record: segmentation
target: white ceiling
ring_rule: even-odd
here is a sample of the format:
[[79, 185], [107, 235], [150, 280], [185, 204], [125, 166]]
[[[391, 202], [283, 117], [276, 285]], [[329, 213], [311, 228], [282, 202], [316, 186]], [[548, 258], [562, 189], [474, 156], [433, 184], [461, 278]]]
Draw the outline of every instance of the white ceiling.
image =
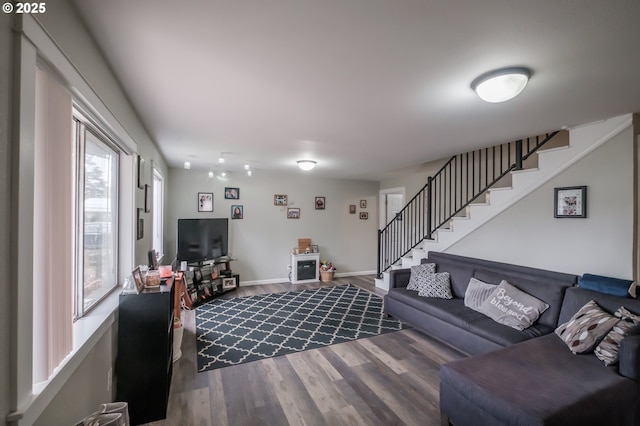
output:
[[[193, 169], [218, 170], [217, 157], [224, 151], [230, 173], [242, 173], [245, 160], [251, 163], [256, 179], [261, 172], [284, 171], [297, 173], [295, 160], [309, 158], [319, 161], [312, 174], [342, 178], [381, 180], [417, 168], [423, 163], [465, 151], [640, 110], [640, 1], [636, 0], [481, 0], [140, 0], [74, 1], [149, 133], [172, 168], [190, 160]], [[529, 84], [519, 97], [502, 104], [483, 103], [469, 87], [472, 80], [484, 72], [506, 66], [528, 66], [534, 71]]]

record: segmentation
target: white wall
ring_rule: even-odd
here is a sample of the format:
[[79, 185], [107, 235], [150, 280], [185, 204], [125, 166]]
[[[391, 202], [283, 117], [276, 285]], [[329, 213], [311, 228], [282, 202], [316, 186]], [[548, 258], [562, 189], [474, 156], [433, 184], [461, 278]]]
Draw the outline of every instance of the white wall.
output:
[[[168, 259], [175, 258], [177, 218], [231, 217], [231, 204], [244, 205], [244, 220], [229, 220], [230, 235], [229, 250], [238, 260], [231, 265], [234, 272], [239, 273], [242, 282], [267, 281], [279, 281], [287, 278], [291, 248], [297, 246], [297, 238], [311, 238], [313, 244], [318, 244], [322, 259], [332, 260], [340, 273], [375, 271], [377, 251], [377, 195], [379, 187], [377, 182], [315, 178], [313, 173], [288, 175], [266, 175], [257, 169], [252, 177], [241, 174], [230, 176], [226, 182], [208, 176], [206, 171], [196, 170], [170, 169], [168, 197], [170, 201], [165, 224], [165, 237], [170, 248]], [[289, 198], [289, 207], [298, 207], [302, 210], [300, 219], [286, 219], [286, 207], [273, 206], [274, 194], [286, 194]], [[214, 213], [198, 213], [196, 202], [198, 192], [214, 192]], [[224, 186], [240, 188], [240, 200], [224, 200]], [[314, 210], [314, 196], [326, 196], [326, 210]], [[359, 220], [359, 211], [368, 211], [369, 220]], [[351, 215], [348, 210], [350, 204], [357, 204], [357, 214]], [[361, 209], [358, 204], [362, 199], [367, 200], [367, 209]]]
[[[34, 15], [49, 33], [88, 83], [125, 129], [130, 136], [137, 144], [138, 152], [146, 161], [146, 169], [145, 182], [152, 184], [151, 165], [152, 161], [166, 178], [168, 171], [166, 162], [136, 114], [117, 80], [73, 7], [69, 1], [56, 2], [55, 7], [48, 7], [47, 13], [40, 15]], [[144, 238], [135, 242], [135, 264], [147, 264], [147, 253], [152, 247], [151, 212], [143, 214], [145, 226]], [[136, 189], [136, 205], [141, 208], [144, 204], [144, 190]]]
[[[633, 169], [634, 165], [633, 132], [630, 127], [577, 163], [453, 246], [447, 251], [451, 253], [531, 266], [546, 269], [576, 274], [592, 273], [628, 279], [633, 278]], [[554, 204], [554, 187], [587, 185], [587, 219], [556, 219], [553, 214]]]
[[[143, 155], [149, 165], [153, 160], [167, 177], [167, 168], [164, 160], [128, 102], [126, 96], [69, 1], [59, 1], [52, 7], [47, 7], [47, 13], [29, 18], [36, 18], [87, 83], [91, 86], [92, 96], [98, 96], [126, 133], [125, 138], [135, 141], [139, 153]], [[100, 340], [70, 377], [41, 415], [39, 424], [56, 425], [74, 424], [81, 417], [95, 411], [98, 404], [109, 401], [112, 397], [106, 386], [107, 374], [114, 365], [116, 326], [103, 333]], [[11, 204], [8, 199], [11, 167], [9, 147], [9, 133], [16, 124], [12, 122], [11, 109], [13, 91], [11, 45], [13, 35], [11, 31], [12, 15], [0, 14], [0, 92], [2, 96], [0, 109], [0, 269], [7, 271], [16, 265], [9, 249], [9, 230], [16, 225], [17, 220], [12, 221], [7, 210]], [[0, 424], [5, 424], [11, 394], [8, 382], [11, 370], [10, 355], [18, 350], [14, 346], [2, 345], [0, 352]], [[10, 327], [19, 327], [8, 303], [12, 300], [10, 286], [16, 286], [9, 280], [3, 280], [0, 286], [0, 311], [4, 313], [0, 335], [6, 343]], [[146, 263], [146, 252], [151, 248], [150, 215], [146, 216], [145, 239], [136, 242], [136, 263]], [[141, 207], [143, 200], [143, 191], [136, 188], [136, 203]], [[13, 356], [30, 357], [31, 353], [20, 353]], [[30, 286], [30, 282], [21, 282], [20, 286]], [[151, 176], [148, 168], [148, 182]]]
[[[11, 94], [13, 87], [13, 68], [12, 47], [13, 37], [11, 29], [13, 19], [13, 15], [2, 13], [0, 17], [0, 170], [0, 270], [8, 272], [10, 265], [10, 231], [11, 227], [9, 205], [10, 207], [11, 161], [11, 141], [12, 123]], [[5, 419], [9, 409], [10, 346], [8, 345], [12, 315], [10, 303], [12, 299], [11, 292], [12, 281], [6, 278], [0, 281], [0, 337], [4, 343], [0, 347], [0, 424], [5, 424]]]

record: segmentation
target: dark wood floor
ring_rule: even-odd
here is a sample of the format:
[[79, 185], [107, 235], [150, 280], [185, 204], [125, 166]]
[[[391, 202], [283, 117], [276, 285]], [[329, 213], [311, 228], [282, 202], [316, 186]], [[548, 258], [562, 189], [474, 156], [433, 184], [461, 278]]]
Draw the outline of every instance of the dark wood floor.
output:
[[[201, 373], [196, 372], [195, 316], [193, 311], [182, 311], [185, 327], [181, 359], [175, 363], [167, 419], [148, 424], [152, 426], [231, 425], [440, 425], [438, 404], [439, 367], [442, 363], [463, 357], [460, 353], [414, 330], [405, 330], [373, 337]], [[330, 283], [296, 284], [287, 283], [266, 285], [245, 286], [223, 297], [236, 297], [350, 283], [379, 294], [384, 294], [374, 286], [373, 276], [341, 277]]]

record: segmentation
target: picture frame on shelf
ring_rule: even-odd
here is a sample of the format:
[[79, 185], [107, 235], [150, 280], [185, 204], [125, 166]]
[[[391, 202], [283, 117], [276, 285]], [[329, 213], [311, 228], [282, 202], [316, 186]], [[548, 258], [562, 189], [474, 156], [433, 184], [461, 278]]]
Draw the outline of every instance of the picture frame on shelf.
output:
[[132, 273], [133, 279], [135, 284], [137, 293], [141, 293], [145, 286], [141, 271], [139, 266], [132, 271]]
[[141, 208], [137, 208], [136, 219], [137, 228], [136, 229], [136, 234], [137, 240], [140, 240], [144, 238], [144, 218], [142, 217], [142, 213], [143, 209]]
[[574, 186], [572, 187], [562, 187], [554, 188], [554, 218], [587, 218], [587, 186]]
[[236, 279], [235, 277], [232, 277], [228, 278], [222, 278], [222, 286], [223, 290], [228, 290], [236, 288]]
[[287, 206], [288, 204], [288, 196], [284, 194], [275, 194], [274, 197], [274, 205], [277, 206]]
[[312, 253], [319, 253], [319, 249], [318, 245], [312, 245]]
[[349, 205], [349, 214], [356, 214], [356, 205]]
[[316, 196], [315, 199], [315, 209], [318, 210], [324, 210], [325, 208], [325, 197], [323, 196]]
[[151, 212], [151, 189], [149, 184], [144, 184], [144, 212], [147, 213]]
[[368, 220], [368, 212], [360, 212], [360, 219], [363, 220]]
[[198, 208], [198, 212], [214, 212], [213, 203], [213, 193], [207, 192], [198, 192], [197, 198]]
[[300, 219], [300, 208], [287, 208], [287, 218], [290, 219]]
[[145, 179], [146, 166], [146, 162], [144, 158], [140, 155], [138, 155], [137, 158], [137, 184], [138, 188], [143, 189], [144, 189]]
[[232, 205], [231, 208], [231, 219], [243, 219], [243, 205]]
[[226, 199], [230, 199], [235, 200], [240, 199], [240, 189], [236, 187], [225, 187], [225, 194], [224, 198]]
[[360, 208], [367, 208], [367, 200], [363, 199], [361, 200], [360, 201]]

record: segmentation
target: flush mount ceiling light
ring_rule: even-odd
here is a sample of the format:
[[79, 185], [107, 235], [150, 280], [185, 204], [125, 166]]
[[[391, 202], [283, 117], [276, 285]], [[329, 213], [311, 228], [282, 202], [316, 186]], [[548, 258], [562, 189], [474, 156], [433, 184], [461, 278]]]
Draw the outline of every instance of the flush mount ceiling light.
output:
[[312, 170], [318, 162], [311, 160], [298, 160], [297, 162], [298, 166], [301, 170], [308, 171]]
[[252, 170], [247, 170], [247, 174], [248, 176], [252, 176]]
[[219, 156], [218, 161], [219, 164], [224, 164], [225, 162], [225, 158], [224, 160], [223, 154], [220, 154], [220, 158]]
[[525, 87], [532, 72], [528, 68], [520, 67], [509, 67], [488, 72], [479, 76], [471, 82], [471, 87], [478, 95], [482, 99], [487, 102], [494, 103], [504, 102], [513, 98], [519, 94]]
[[247, 170], [251, 169], [250, 168], [250, 166], [249, 162], [246, 162], [244, 165], [244, 169]]
[[191, 165], [189, 161], [185, 161], [184, 164], [184, 169], [190, 169], [191, 167]]
[[211, 178], [215, 177], [214, 176], [214, 172], [213, 171], [209, 171], [208, 173], [208, 177]]

